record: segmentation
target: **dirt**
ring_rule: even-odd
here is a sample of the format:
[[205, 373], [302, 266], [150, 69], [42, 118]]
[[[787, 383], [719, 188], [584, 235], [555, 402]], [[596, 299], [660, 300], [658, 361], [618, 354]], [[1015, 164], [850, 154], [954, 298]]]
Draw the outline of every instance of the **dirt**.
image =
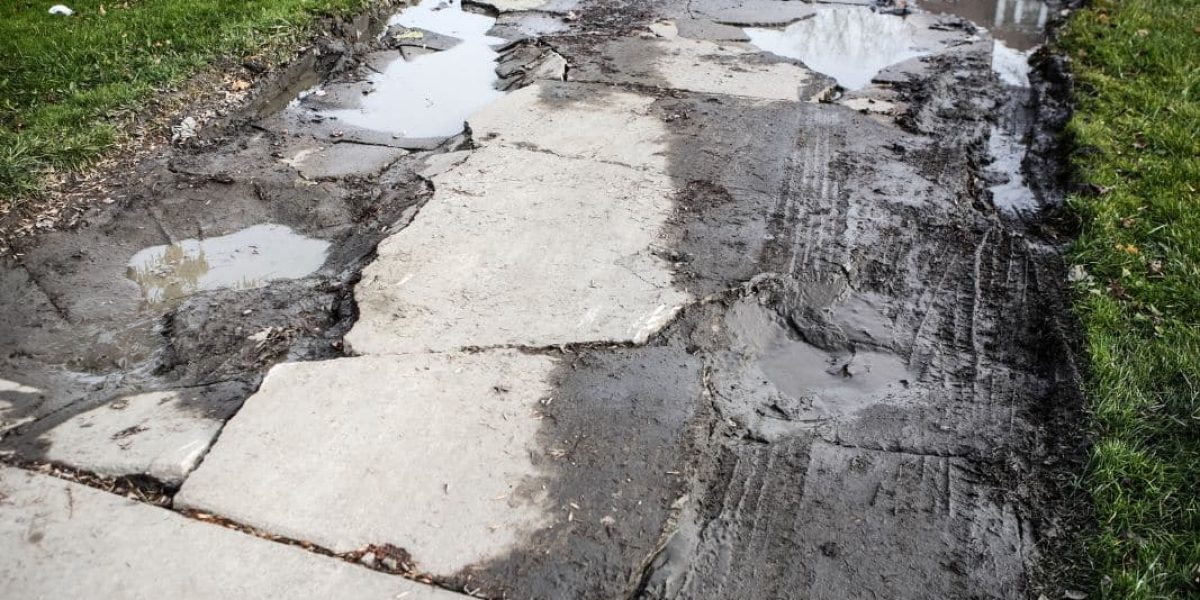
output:
[[[646, 349], [588, 350], [563, 371], [556, 398], [573, 400], [558, 410], [605, 410], [603, 419], [552, 418], [545, 434], [558, 443], [583, 439], [587, 453], [554, 465], [557, 475], [541, 482], [563, 508], [587, 505], [584, 522], [537, 535], [508, 559], [463, 574], [494, 596], [688, 598], [1058, 597], [1064, 589], [1087, 589], [1076, 533], [1087, 524], [1087, 502], [1070, 482], [1081, 467], [1087, 441], [1078, 434], [1083, 411], [1075, 362], [1078, 339], [1063, 300], [1066, 279], [1059, 253], [1064, 236], [1057, 223], [1064, 179], [1057, 134], [1069, 113], [1058, 59], [1040, 54], [1027, 91], [1005, 87], [990, 68], [990, 46], [977, 45], [935, 55], [908, 73], [889, 72], [891, 94], [907, 108], [886, 119], [828, 104], [776, 103], [663, 91], [653, 110], [672, 131], [670, 158], [678, 192], [677, 212], [660, 254], [676, 267], [676, 285], [711, 300], [690, 310]], [[992, 201], [988, 139], [997, 126], [1030, 143], [1018, 167], [1031, 182], [1032, 210], [1010, 213]], [[551, 42], [577, 69], [606, 59], [599, 39], [570, 37]], [[696, 361], [702, 365], [700, 396], [657, 388]], [[630, 508], [603, 496], [597, 487], [616, 498], [633, 489], [647, 502]], [[596, 364], [612, 379], [579, 393]], [[655, 418], [636, 412], [644, 404], [671, 411]], [[628, 442], [646, 462], [631, 467]]]
[[[563, 357], [539, 436], [554, 452], [529, 490], [544, 490], [567, 524], [538, 531], [507, 557], [469, 568], [443, 584], [497, 598], [866, 598], [881, 597], [1032, 598], [1082, 588], [1077, 530], [1086, 524], [1087, 506], [1070, 482], [1084, 460], [1075, 327], [1064, 304], [1066, 274], [1059, 254], [1070, 233], [1058, 217], [1065, 175], [1058, 135], [1068, 113], [1068, 82], [1056, 56], [1038, 54], [1028, 90], [1005, 87], [991, 69], [989, 44], [967, 43], [877, 75], [878, 93], [900, 107], [890, 114], [870, 114], [831, 102], [768, 101], [624, 85], [656, 96], [652, 111], [669, 130], [669, 173], [677, 189], [676, 210], [657, 253], [675, 266], [675, 286], [700, 298], [644, 346], [527, 349]], [[2, 438], [4, 447], [36, 460], [39, 434], [73, 415], [131, 392], [187, 388], [194, 408], [221, 420], [232, 415], [273, 363], [339, 357], [341, 336], [357, 317], [350, 292], [378, 242], [410, 220], [432, 188], [419, 174], [432, 154], [471, 147], [468, 134], [381, 155], [340, 159], [324, 177], [286, 163], [311, 146], [334, 152], [376, 144], [332, 137], [332, 125], [280, 120], [274, 98], [218, 134], [139, 165], [115, 203], [90, 212], [78, 228], [22, 241], [0, 271], [0, 374], [43, 392], [0, 392], [15, 407], [4, 418], [22, 423]], [[258, 223], [275, 223], [331, 245], [325, 262], [313, 275], [242, 289], [197, 291], [172, 302], [146, 303], [125, 271], [129, 258], [142, 248], [231, 233]], [[540, 41], [578, 68], [612, 72], [601, 47], [663, 18], [695, 19], [693, 2], [585, 2], [571, 21]], [[1035, 205], [1029, 210], [1009, 212], [993, 202], [988, 139], [998, 127], [1028, 144], [1020, 164]], [[361, 50], [346, 50], [329, 70], [334, 81], [362, 81]], [[739, 39], [731, 23], [706, 22], [680, 31], [720, 40]], [[946, 27], [974, 35], [971, 25], [955, 20]], [[288, 98], [302, 88], [277, 83]]]
[[[258, 103], [250, 103], [237, 122], [213, 129], [196, 141], [143, 161], [111, 196], [112, 202], [91, 207], [74, 229], [15, 240], [16, 256], [3, 258], [0, 329], [0, 372], [39, 392], [2, 392], [13, 407], [4, 414], [5, 428], [26, 423], [4, 435], [3, 445], [36, 455], [37, 435], [70, 416], [130, 393], [171, 389], [188, 390], [189, 404], [199, 413], [219, 418], [229, 418], [271, 365], [282, 360], [311, 360], [341, 355], [340, 338], [357, 314], [349, 293], [359, 271], [391, 228], [411, 217], [430, 192], [429, 184], [416, 174], [427, 152], [363, 156], [359, 145], [338, 143], [311, 135], [263, 130], [257, 123]], [[236, 280], [222, 289], [167, 291], [165, 298], [150, 299], [130, 275], [137, 254], [164, 245], [179, 252], [188, 239], [215, 239], [260, 227], [227, 262]], [[244, 279], [254, 269], [275, 274], [298, 248], [285, 236], [274, 257], [265, 256], [274, 237], [261, 234], [264, 225], [330, 244], [316, 270], [300, 278]], [[286, 157], [314, 147], [327, 156], [329, 178], [286, 163]], [[332, 41], [326, 53], [342, 52], [335, 74], [359, 69], [347, 46]], [[173, 270], [219, 269], [219, 265], [194, 252]], [[245, 270], [245, 262], [259, 259], [272, 262]], [[459, 139], [450, 139], [438, 151], [455, 147]], [[291, 98], [292, 90], [281, 84], [279, 93]], [[317, 63], [302, 61], [313, 71], [323, 68]], [[262, 94], [262, 104], [280, 104]]]

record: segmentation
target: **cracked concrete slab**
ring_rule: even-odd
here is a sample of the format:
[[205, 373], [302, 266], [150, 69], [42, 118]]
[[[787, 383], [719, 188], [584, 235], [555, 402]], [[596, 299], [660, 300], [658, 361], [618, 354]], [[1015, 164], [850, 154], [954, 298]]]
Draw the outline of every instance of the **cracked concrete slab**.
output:
[[744, 0], [694, 0], [688, 4], [688, 12], [691, 16], [706, 18], [723, 25], [769, 27], [786, 25], [813, 15], [817, 9], [807, 2], [791, 0], [756, 0], [748, 2]]
[[[1061, 597], [1063, 590], [1038, 586], [1045, 559], [1068, 546], [1074, 505], [1063, 485], [1077, 470], [1079, 406], [1054, 222], [1001, 215], [987, 186], [999, 172], [986, 140], [994, 129], [1036, 142], [1056, 132], [1042, 112], [1058, 81], [1022, 94], [997, 85], [989, 35], [960, 22], [910, 15], [932, 53], [882, 71], [859, 93], [823, 95], [834, 79], [736, 41], [748, 32], [726, 23], [778, 26], [813, 11], [851, 10], [772, 0], [670, 0], [592, 3], [562, 20], [538, 9], [506, 15], [566, 36], [509, 46], [484, 75], [507, 75], [498, 105], [470, 114], [471, 129], [433, 150], [405, 156], [379, 174], [308, 182], [280, 158], [349, 141], [419, 149], [441, 141], [394, 138], [390, 131], [355, 130], [316, 111], [256, 112], [261, 129], [240, 123], [154, 158], [161, 167], [87, 226], [27, 245], [23, 265], [0, 271], [3, 312], [0, 377], [0, 410], [12, 429], [0, 449], [36, 461], [45, 454], [21, 445], [63, 425], [88, 461], [143, 424], [83, 428], [70, 416], [115, 396], [228, 382], [230, 393], [187, 404], [217, 419], [233, 413], [277, 361], [337, 360], [280, 366], [232, 423], [178, 499], [278, 533], [341, 549], [395, 543], [443, 584], [491, 598], [940, 597]], [[327, 264], [311, 277], [257, 289], [201, 292], [168, 311], [137, 312], [122, 270], [132, 252], [176, 240], [224, 236], [256, 223], [278, 223], [331, 243]], [[308, 95], [305, 106], [359, 105], [371, 68], [416, 55], [403, 34], [321, 48], [328, 69], [292, 81], [284, 102], [318, 83], [334, 91]], [[815, 27], [833, 53], [854, 32], [814, 18], [793, 29]], [[62, 365], [80, 377], [65, 383], [43, 367]], [[561, 52], [576, 80], [563, 82]]]
[[[472, 564], [502, 556], [526, 536], [550, 523], [542, 487], [529, 485], [539, 474], [537, 460], [551, 449], [537, 445], [541, 403], [551, 396], [550, 380], [554, 359], [511, 351], [494, 351], [477, 354], [427, 354], [381, 357], [361, 357], [277, 366], [224, 431], [220, 441], [175, 498], [176, 506], [214, 513], [279, 535], [308, 540], [340, 553], [386, 542], [409, 550], [420, 570], [447, 576]], [[317, 461], [295, 460], [298, 456], [321, 457]]]
[[816, 89], [825, 87], [826, 78], [814, 74], [796, 62], [771, 56], [738, 43], [719, 44], [708, 41], [679, 37], [673, 25], [664, 37], [651, 39], [639, 38], [622, 38], [601, 43], [596, 49], [597, 55], [580, 60], [567, 75], [571, 81], [642, 85], [704, 93], [723, 94], [756, 98], [797, 101], [811, 97]]
[[0, 577], [6, 598], [117, 598], [133, 600], [167, 598], [211, 599], [254, 598], [289, 600], [340, 597], [424, 600], [451, 600], [463, 596], [352, 565], [336, 559], [186, 518], [173, 512], [44, 475], [4, 467], [0, 469]]
[[378, 354], [508, 345], [547, 346], [583, 342], [642, 342], [665, 324], [690, 297], [672, 287], [670, 265], [652, 252], [672, 208], [672, 185], [666, 176], [622, 166], [509, 147], [484, 147], [456, 167], [434, 178], [435, 193], [410, 226], [379, 244], [378, 259], [367, 268], [355, 291], [361, 316], [345, 340], [357, 354]]
[[362, 177], [376, 175], [402, 157], [408, 154], [406, 150], [394, 147], [351, 143], [338, 143], [329, 145], [315, 145], [301, 148], [280, 161], [296, 169], [303, 178], [310, 180], [339, 179], [352, 176]]
[[476, 4], [488, 7], [500, 13], [509, 12], [534, 11], [552, 13], [568, 13], [579, 5], [579, 0], [476, 0]]
[[208, 417], [185, 405], [186, 400], [177, 392], [153, 392], [127, 396], [73, 417], [41, 435], [38, 441], [49, 445], [44, 455], [47, 460], [107, 476], [138, 474], [148, 475], [168, 485], [178, 485], [197, 463], [222, 427], [223, 420]]
[[[176, 497], [176, 505], [226, 516], [268, 532], [314, 541], [338, 552], [386, 542], [406, 549], [420, 571], [478, 590], [486, 597], [567, 598], [627, 597], [631, 574], [650, 556], [678, 498], [685, 493], [684, 476], [702, 396], [702, 362], [675, 344], [550, 357], [505, 350], [468, 354], [450, 353], [361, 357], [277, 366], [261, 389], [232, 420], [208, 458]], [[299, 456], [321, 456], [319, 461], [295, 460]]]
[[[549, 396], [553, 359], [507, 351], [476, 354], [426, 354], [345, 359], [277, 366], [223, 432], [220, 441], [175, 498], [175, 505], [215, 513], [269, 532], [312, 541], [341, 553], [377, 543], [406, 547], [421, 570], [448, 576], [468, 565], [501, 555], [522, 537], [547, 522], [540, 490], [525, 485], [539, 473], [533, 461], [546, 451], [535, 444], [540, 402]], [[321, 456], [319, 462], [295, 461], [295, 456]]]
[[655, 97], [590, 84], [542, 82], [516, 91], [474, 116], [470, 123], [477, 140], [484, 146], [505, 146], [549, 152], [557, 155], [665, 172], [668, 166], [666, 131], [660, 118], [651, 112]]

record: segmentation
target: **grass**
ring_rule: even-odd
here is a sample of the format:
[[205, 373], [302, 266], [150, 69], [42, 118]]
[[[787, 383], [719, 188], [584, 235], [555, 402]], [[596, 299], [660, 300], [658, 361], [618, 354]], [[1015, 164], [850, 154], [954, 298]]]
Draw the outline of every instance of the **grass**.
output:
[[0, 4], [0, 209], [20, 197], [38, 193], [49, 172], [79, 169], [96, 160], [120, 138], [120, 128], [156, 94], [179, 83], [222, 57], [240, 58], [273, 48], [286, 48], [307, 33], [316, 15], [343, 15], [364, 7], [371, 0], [145, 0], [115, 1], [77, 0], [67, 3], [76, 13], [69, 17], [50, 15], [48, 0], [3, 0]]
[[1072, 57], [1079, 107], [1069, 129], [1077, 148], [1073, 161], [1081, 180], [1100, 186], [1098, 194], [1073, 197], [1069, 203], [1083, 218], [1083, 231], [1072, 252], [1077, 291], [1075, 306], [1087, 334], [1090, 370], [1086, 384], [1095, 425], [1095, 443], [1086, 479], [1100, 519], [1090, 553], [1099, 572], [1101, 594], [1107, 598], [1200, 598], [1200, 192], [1200, 0], [1095, 0], [1069, 23], [1060, 45]]

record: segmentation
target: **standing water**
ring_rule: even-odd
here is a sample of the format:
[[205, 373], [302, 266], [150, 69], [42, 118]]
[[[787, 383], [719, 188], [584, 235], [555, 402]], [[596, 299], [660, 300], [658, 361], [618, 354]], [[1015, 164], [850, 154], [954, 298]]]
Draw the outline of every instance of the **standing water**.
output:
[[866, 8], [853, 7], [822, 10], [812, 17], [795, 23], [782, 30], [747, 27], [745, 31], [754, 45], [763, 50], [778, 55], [799, 60], [812, 69], [835, 78], [842, 87], [848, 90], [856, 90], [866, 86], [879, 71], [886, 67], [928, 53], [916, 43], [917, 29], [910, 22], [894, 16], [878, 14]]
[[[953, 14], [966, 19], [987, 30], [993, 39], [992, 69], [1000, 81], [1012, 90], [1009, 113], [1016, 115], [1025, 110], [1021, 105], [1029, 99], [1029, 58], [1043, 41], [1051, 10], [1047, 3], [1041, 0], [993, 0], [975, 1], [953, 0], [919, 0], [919, 7], [929, 12]], [[992, 128], [988, 142], [988, 152], [994, 161], [987, 167], [992, 178], [999, 181], [990, 187], [993, 202], [998, 209], [1009, 214], [1033, 214], [1042, 205], [1024, 177], [1023, 165], [1028, 149], [1023, 139], [1028, 125], [1024, 119], [1008, 117]]]
[[250, 227], [229, 235], [203, 239], [189, 239], [168, 245], [149, 247], [138, 252], [129, 260], [127, 275], [140, 286], [144, 299], [151, 304], [172, 300], [200, 291], [227, 288], [247, 289], [261, 286], [272, 280], [301, 278], [315, 272], [325, 261], [329, 243], [295, 234], [289, 227], [273, 224], [263, 224]]
[[399, 137], [416, 138], [449, 137], [462, 132], [464, 120], [503, 94], [494, 87], [498, 79], [495, 71], [498, 54], [491, 45], [505, 43], [504, 39], [487, 36], [496, 19], [462, 10], [461, 0], [423, 0], [419, 5], [404, 10], [389, 21], [389, 27], [398, 26], [423, 30], [460, 39], [459, 43], [449, 49], [419, 56], [410, 60], [396, 59], [382, 71], [369, 77], [374, 91], [362, 98], [360, 107], [322, 111], [325, 115], [355, 127], [391, 133]]
[[1004, 83], [1015, 86], [1028, 86], [1028, 60], [1033, 51], [1043, 42], [1051, 10], [1047, 3], [1041, 0], [988, 0], [976, 1], [954, 0], [919, 0], [919, 7], [927, 12], [953, 14], [968, 20], [980, 27], [986, 29], [994, 40], [992, 68]]

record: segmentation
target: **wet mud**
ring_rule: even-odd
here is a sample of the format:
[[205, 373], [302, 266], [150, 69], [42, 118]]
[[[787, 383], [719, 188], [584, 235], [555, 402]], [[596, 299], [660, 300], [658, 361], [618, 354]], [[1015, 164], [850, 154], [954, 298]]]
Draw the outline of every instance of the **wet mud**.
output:
[[[952, 15], [932, 20], [936, 33], [916, 35], [929, 49], [923, 57], [882, 64], [864, 83], [862, 98], [886, 98], [895, 110], [871, 111], [835, 102], [780, 102], [675, 90], [637, 50], [613, 54], [610, 40], [565, 36], [552, 43], [572, 64], [570, 74], [655, 96], [652, 111], [670, 130], [670, 172], [676, 187], [676, 210], [658, 253], [675, 267], [675, 285], [701, 298], [649, 344], [700, 364], [700, 393], [666, 395], [647, 386], [679, 375], [649, 348], [583, 348], [561, 369], [557, 388], [581, 407], [670, 402], [676, 418], [627, 425], [637, 438], [656, 427], [676, 454], [633, 470], [620, 452], [586, 462], [586, 484], [571, 463], [551, 464], [538, 484], [568, 508], [576, 497], [614, 495], [654, 470], [670, 473], [651, 502], [611, 521], [543, 530], [505, 560], [479, 566], [465, 574], [495, 597], [764, 598], [958, 597], [1023, 598], [1080, 588], [1080, 549], [1072, 535], [1086, 524], [1087, 504], [1069, 482], [1081, 466], [1087, 442], [1077, 432], [1083, 409], [1074, 359], [1077, 340], [1064, 301], [1061, 237], [1051, 226], [1062, 195], [1060, 153], [1034, 142], [1062, 126], [1063, 79], [1048, 81], [1043, 57], [1017, 86], [996, 67], [996, 44], [983, 29]], [[602, 437], [601, 447], [620, 448], [629, 435], [593, 422], [552, 419], [545, 429], [555, 440]], [[625, 366], [613, 380], [580, 391], [578, 365], [636, 360], [643, 388]], [[696, 27], [685, 31], [701, 39], [737, 39], [728, 29]], [[570, 93], [555, 90], [544, 102], [571, 102]], [[627, 556], [613, 555], [606, 542], [630, 545]], [[658, 17], [690, 18], [666, 7]], [[635, 397], [613, 402], [610, 389]], [[1020, 36], [1003, 39], [1027, 51]]]
[[[1017, 83], [996, 68], [994, 35], [1018, 53], [1032, 49], [1026, 14], [976, 25], [962, 19], [984, 18], [930, 1], [918, 8], [954, 10], [959, 16], [913, 18], [870, 13], [913, 28], [912, 54], [887, 47], [888, 60], [843, 74], [793, 47], [788, 37], [851, 7], [777, 1], [583, 2], [564, 10], [485, 14], [496, 23], [483, 34], [523, 41], [490, 54], [494, 91], [551, 78], [544, 103], [601, 102], [608, 88], [653, 96], [649, 112], [664, 124], [675, 208], [655, 253], [673, 266], [673, 285], [697, 298], [645, 345], [523, 348], [557, 357], [553, 394], [542, 401], [536, 477], [522, 484], [526, 494], [544, 494], [557, 517], [506, 556], [473, 566], [439, 583], [494, 598], [1026, 598], [1074, 587], [1075, 538], [1087, 509], [1069, 483], [1084, 457], [1074, 329], [1063, 301], [1062, 235], [1054, 220], [1064, 181], [1057, 131], [1065, 121], [1066, 82], [1052, 56], [1040, 56]], [[28, 459], [40, 456], [39, 435], [76, 414], [135, 392], [188, 389], [188, 405], [218, 421], [230, 417], [274, 362], [340, 357], [340, 340], [358, 315], [350, 292], [378, 242], [405, 225], [430, 195], [429, 170], [472, 148], [470, 127], [415, 131], [398, 124], [362, 126], [336, 111], [370, 112], [375, 77], [470, 45], [437, 42], [440, 31], [406, 23], [320, 78], [202, 147], [179, 149], [145, 167], [118, 202], [92, 216], [86, 228], [40, 237], [0, 270], [0, 398], [6, 402], [4, 446]], [[819, 72], [788, 101], [678, 90], [654, 67], [653, 25], [667, 18], [684, 39], [736, 45], [750, 54], [726, 59], [730, 68], [793, 61]], [[216, 257], [190, 240], [219, 240], [257, 227], [292, 234], [281, 247], [302, 267], [201, 284]], [[293, 252], [299, 242], [329, 244], [313, 271], [313, 253]], [[223, 255], [274, 251], [265, 240]], [[441, 50], [414, 49], [417, 30]]]
[[[365, 146], [300, 132], [272, 131], [262, 126], [258, 115], [283, 108], [297, 86], [279, 82], [230, 125], [141, 164], [112, 196], [113, 202], [92, 210], [78, 228], [22, 241], [1, 268], [0, 375], [5, 381], [0, 412], [5, 451], [36, 461], [47, 448], [42, 433], [80, 413], [140, 392], [180, 390], [186, 410], [219, 422], [231, 416], [258, 384], [269, 365], [284, 360], [312, 360], [342, 355], [340, 338], [357, 316], [351, 295], [353, 283], [379, 241], [412, 217], [432, 190], [418, 173], [429, 153]], [[303, 83], [324, 78], [323, 69], [344, 73], [358, 71], [350, 43], [336, 37], [326, 41], [322, 60], [302, 56], [296, 69], [283, 72]], [[433, 152], [456, 148], [461, 139], [450, 137]]]

